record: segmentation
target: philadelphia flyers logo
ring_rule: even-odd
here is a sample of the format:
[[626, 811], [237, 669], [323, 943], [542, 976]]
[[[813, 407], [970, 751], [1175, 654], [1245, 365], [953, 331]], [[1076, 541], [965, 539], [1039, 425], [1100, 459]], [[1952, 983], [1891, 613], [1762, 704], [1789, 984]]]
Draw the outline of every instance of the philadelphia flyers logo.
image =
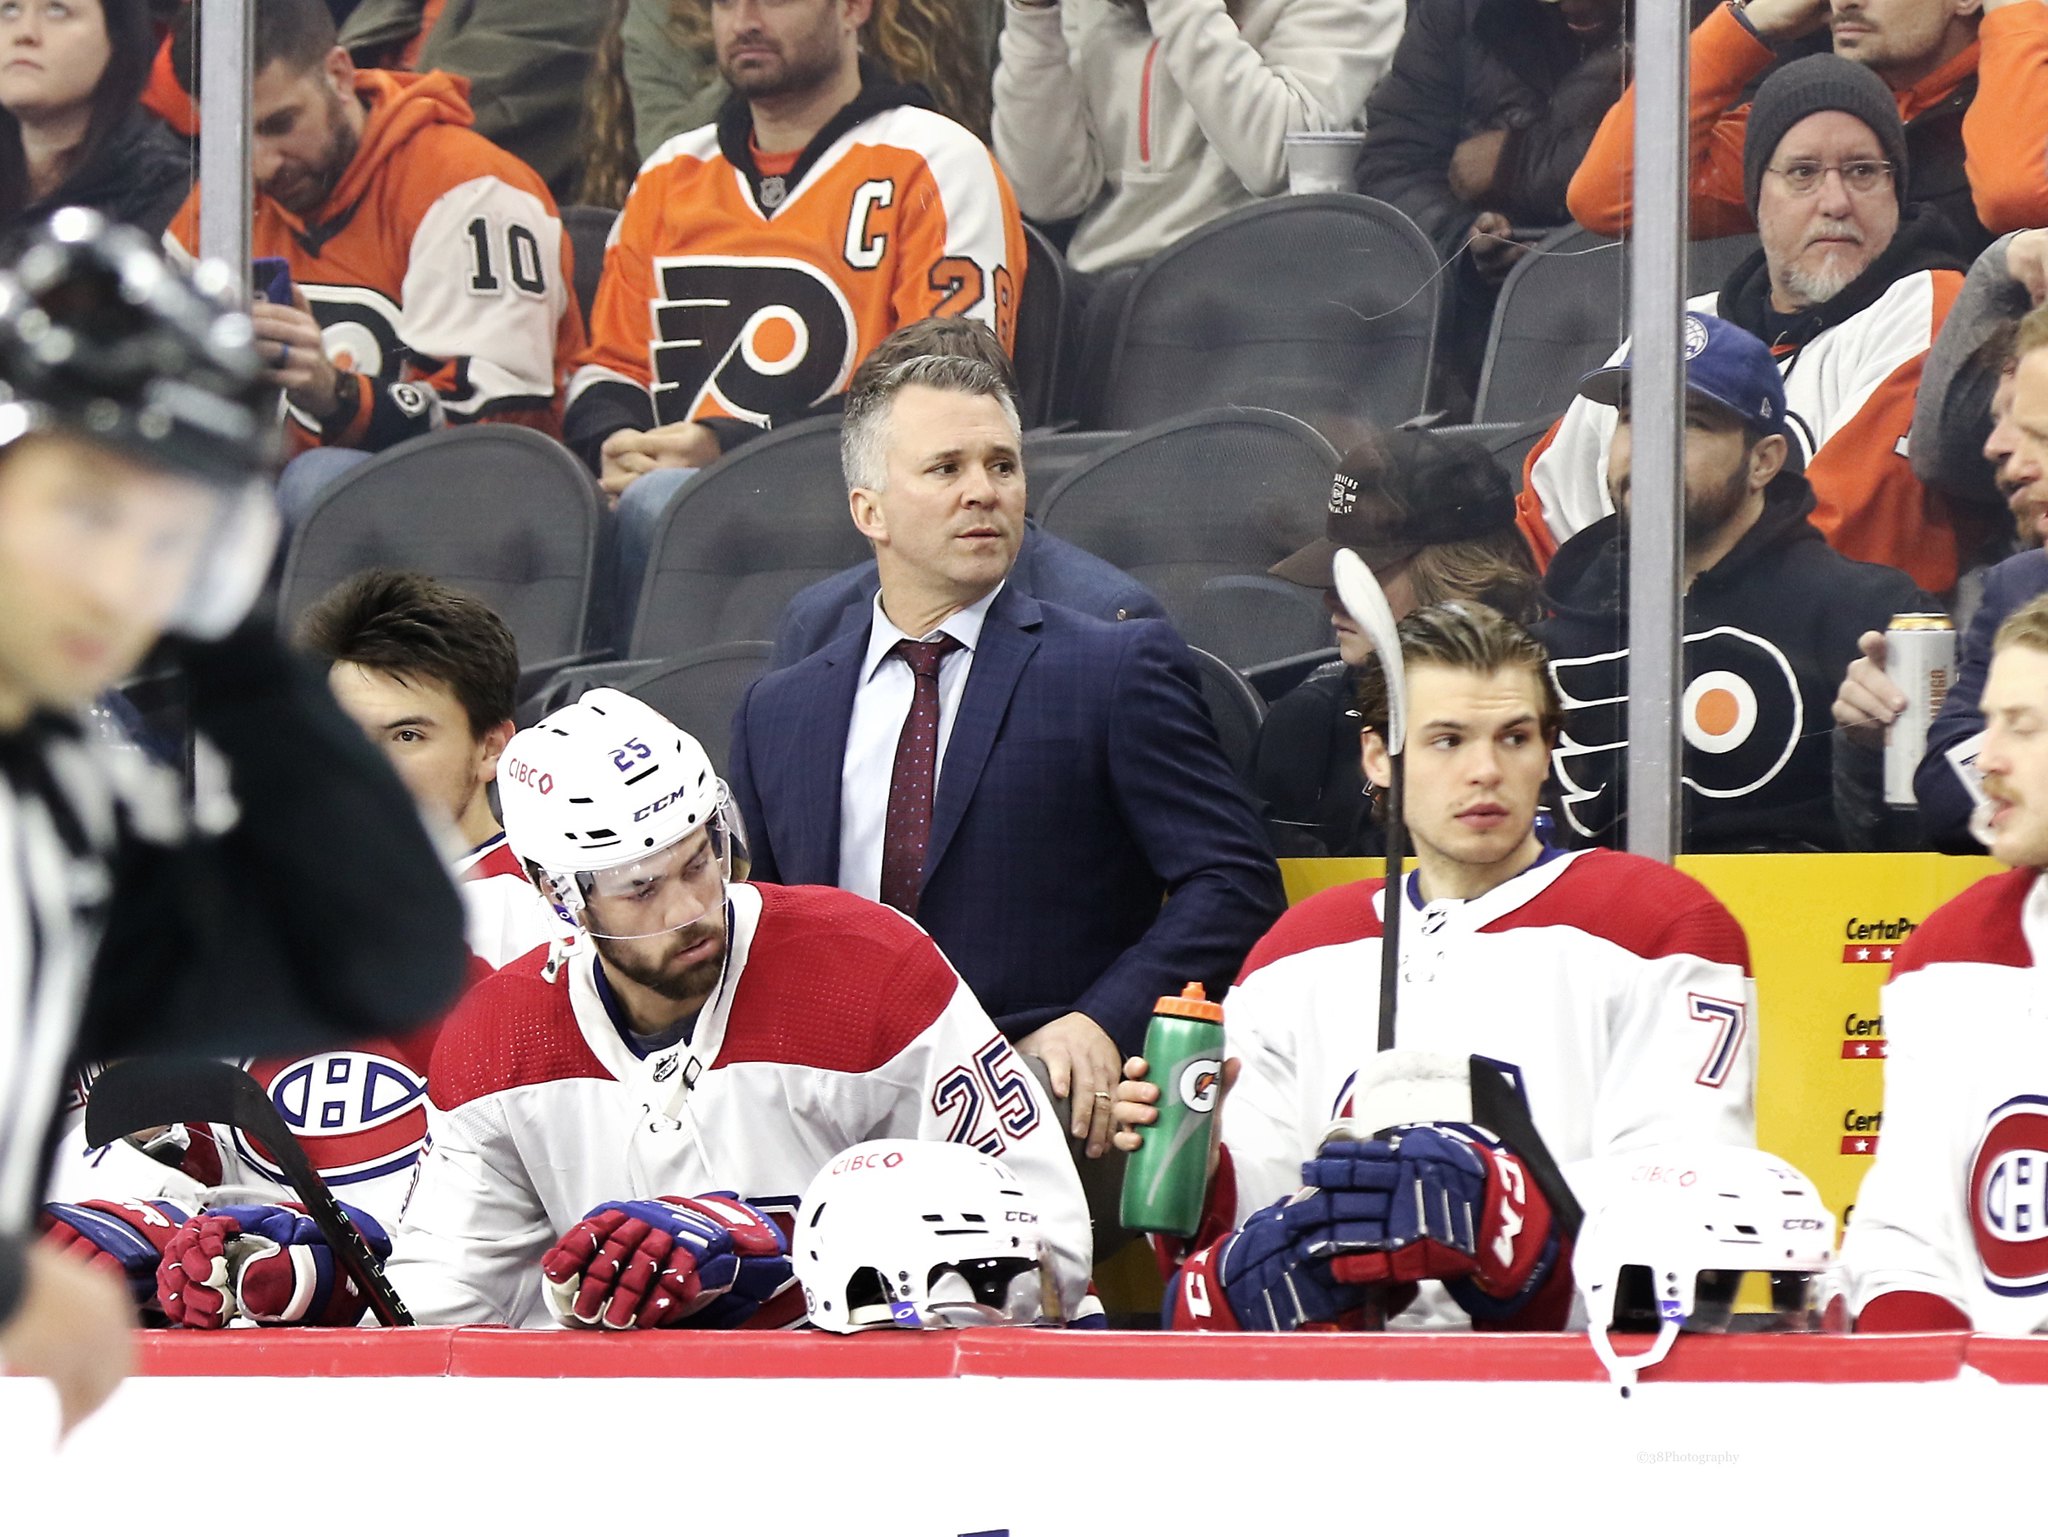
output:
[[798, 260], [775, 257], [684, 257], [656, 260], [655, 339], [650, 347], [656, 417], [664, 424], [694, 419], [708, 400], [735, 417], [765, 426], [803, 410], [843, 388], [855, 361], [856, 327], [850, 304], [820, 268]]
[[[1790, 760], [1804, 732], [1804, 709], [1797, 677], [1785, 654], [1770, 641], [1733, 627], [1718, 627], [1685, 638], [1684, 664], [1687, 681], [1681, 704], [1684, 785], [1708, 799], [1731, 799], [1753, 794], [1776, 779]], [[1623, 765], [1627, 744], [1627, 650], [1552, 662], [1552, 672], [1569, 714], [1552, 759], [1561, 788], [1562, 813], [1579, 835], [1596, 840], [1613, 830], [1624, 805]]]
[[2023, 1297], [2048, 1293], [2048, 1098], [2023, 1094], [1994, 1109], [1969, 1166], [1969, 1216], [1987, 1289], [2002, 1296]]
[[[254, 1063], [249, 1068], [304, 1147], [310, 1161], [330, 1184], [356, 1184], [407, 1169], [419, 1157], [427, 1138], [424, 1076], [397, 1058], [359, 1049]], [[281, 1183], [285, 1174], [268, 1150], [237, 1128], [234, 1133], [235, 1148], [256, 1168]]]
[[402, 365], [412, 356], [398, 333], [399, 310], [384, 296], [370, 289], [305, 283], [300, 289], [322, 330], [325, 352], [336, 368], [388, 379], [401, 377]]

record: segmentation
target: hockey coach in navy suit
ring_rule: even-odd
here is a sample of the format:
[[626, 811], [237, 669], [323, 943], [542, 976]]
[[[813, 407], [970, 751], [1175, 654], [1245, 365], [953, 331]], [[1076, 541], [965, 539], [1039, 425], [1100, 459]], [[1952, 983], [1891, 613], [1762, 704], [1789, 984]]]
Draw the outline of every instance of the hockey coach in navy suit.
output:
[[1026, 595], [1006, 583], [1021, 544], [1025, 491], [1017, 413], [998, 372], [974, 358], [927, 356], [904, 361], [850, 397], [841, 441], [852, 517], [875, 548], [881, 585], [868, 623], [752, 687], [735, 714], [730, 771], [760, 881], [839, 886], [901, 907], [930, 932], [1002, 1030], [1022, 1051], [1041, 1057], [1093, 1155], [1109, 1141], [1109, 1097], [1158, 997], [1195, 980], [1221, 989], [1285, 904], [1277, 868], [1256, 815], [1219, 750], [1187, 648], [1164, 621], [1102, 621]]

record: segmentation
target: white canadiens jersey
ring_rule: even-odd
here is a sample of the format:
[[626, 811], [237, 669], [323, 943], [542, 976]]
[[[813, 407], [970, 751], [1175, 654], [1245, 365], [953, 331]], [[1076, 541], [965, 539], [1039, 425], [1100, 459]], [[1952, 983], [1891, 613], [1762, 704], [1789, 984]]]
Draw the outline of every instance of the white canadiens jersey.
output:
[[1911, 1292], [1942, 1298], [1967, 1315], [1978, 1332], [2019, 1336], [2048, 1326], [2048, 1005], [2040, 959], [2048, 949], [2048, 886], [2030, 869], [1985, 878], [1937, 910], [1899, 951], [1882, 1002], [1886, 1039], [1884, 1122], [1874, 1162], [1863, 1181], [1843, 1245], [1840, 1271], [1854, 1312], [1886, 1293]]
[[1002, 1159], [1034, 1196], [1068, 1317], [1085, 1296], [1092, 1252], [1086, 1207], [1064, 1136], [1036, 1082], [929, 938], [899, 913], [831, 888], [730, 885], [727, 971], [696, 1020], [690, 1041], [639, 1057], [624, 1042], [597, 990], [593, 950], [578, 944], [549, 980], [539, 955], [502, 970], [470, 993], [442, 1031], [430, 1073], [431, 1144], [397, 1235], [391, 1278], [420, 1323], [547, 1325], [538, 1262], [559, 1235], [605, 1201], [728, 1190], [765, 1207], [789, 1209], [830, 1157], [861, 1140], [892, 1136], [957, 1141]]
[[[1479, 898], [1419, 905], [1412, 875], [1401, 931], [1402, 968], [1397, 1047], [1464, 1058], [1476, 1053], [1513, 1068], [1544, 1141], [1587, 1206], [1591, 1171], [1610, 1156], [1674, 1141], [1754, 1145], [1754, 995], [1744, 934], [1731, 914], [1700, 884], [1662, 864], [1627, 854], [1598, 850], [1551, 856]], [[1292, 908], [1256, 947], [1226, 1002], [1227, 1051], [1242, 1058], [1241, 1079], [1223, 1107], [1222, 1134], [1236, 1174], [1236, 1223], [1294, 1191], [1332, 1121], [1349, 1115], [1352, 1083], [1376, 1040], [1383, 890], [1377, 881], [1336, 887]]]
[[560, 919], [549, 899], [532, 884], [500, 832], [463, 856], [454, 866], [466, 912], [466, 940], [473, 957], [493, 971], [560, 937], [568, 937], [574, 931]]

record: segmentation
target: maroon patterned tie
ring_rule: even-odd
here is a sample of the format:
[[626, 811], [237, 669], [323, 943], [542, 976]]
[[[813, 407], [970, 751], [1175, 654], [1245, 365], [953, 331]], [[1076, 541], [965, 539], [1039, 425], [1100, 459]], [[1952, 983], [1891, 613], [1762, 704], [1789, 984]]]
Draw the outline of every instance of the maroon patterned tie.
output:
[[939, 717], [939, 674], [942, 658], [961, 647], [961, 642], [947, 633], [932, 641], [900, 640], [890, 651], [906, 660], [914, 675], [914, 698], [897, 743], [888, 800], [880, 878], [880, 901], [912, 917], [916, 915], [929, 839]]

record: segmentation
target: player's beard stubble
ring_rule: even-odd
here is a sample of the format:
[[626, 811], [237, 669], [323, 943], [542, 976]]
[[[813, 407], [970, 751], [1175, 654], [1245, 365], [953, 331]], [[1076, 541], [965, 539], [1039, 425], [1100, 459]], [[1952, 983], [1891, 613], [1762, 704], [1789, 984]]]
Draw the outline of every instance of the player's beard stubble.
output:
[[[667, 999], [681, 1003], [707, 997], [717, 984], [726, 959], [726, 936], [722, 909], [703, 921], [661, 935], [637, 939], [590, 937], [606, 968]], [[697, 961], [678, 966], [679, 957], [708, 940], [716, 941], [711, 953]]]

